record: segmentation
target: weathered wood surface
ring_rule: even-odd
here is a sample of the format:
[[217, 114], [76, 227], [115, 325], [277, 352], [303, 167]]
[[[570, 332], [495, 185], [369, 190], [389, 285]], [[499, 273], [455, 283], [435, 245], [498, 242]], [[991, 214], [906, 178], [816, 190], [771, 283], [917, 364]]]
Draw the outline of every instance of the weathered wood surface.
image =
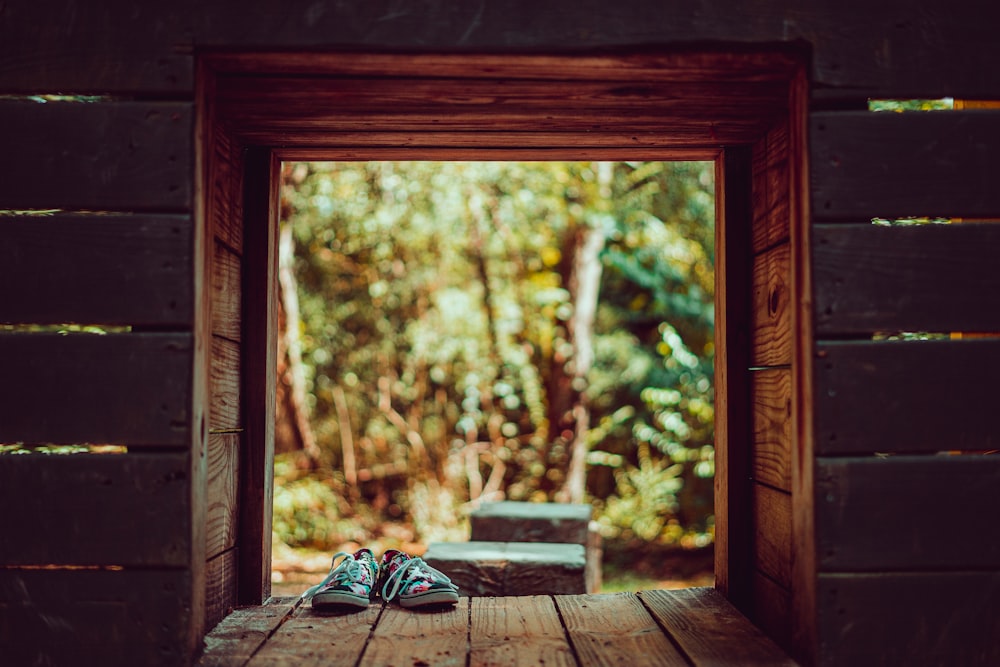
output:
[[792, 585], [792, 562], [793, 556], [792, 533], [792, 504], [790, 494], [776, 490], [761, 484], [754, 484], [753, 511], [755, 532], [754, 547], [754, 567], [785, 588], [790, 589]]
[[793, 340], [790, 321], [791, 311], [791, 257], [789, 244], [783, 243], [753, 258], [752, 281], [752, 344], [750, 364], [755, 367], [785, 365], [791, 364]]
[[826, 221], [857, 221], [878, 217], [891, 219], [912, 216], [989, 218], [1000, 214], [1000, 192], [990, 175], [995, 173], [994, 155], [1000, 150], [1000, 111], [975, 110], [932, 113], [904, 113], [836, 112], [814, 113], [810, 117], [812, 202], [814, 219]]
[[469, 638], [470, 664], [500, 667], [519, 667], [523, 665], [554, 665], [558, 667], [569, 667], [577, 664], [552, 598], [548, 596], [525, 596], [521, 597], [477, 597], [471, 599]]
[[191, 612], [190, 574], [185, 570], [17, 569], [0, 569], [0, 651], [6, 665], [111, 665], [124, 667], [138, 665], [182, 665], [189, 660], [186, 639]]
[[241, 435], [237, 433], [209, 434], [207, 457], [206, 526], [206, 557], [211, 558], [220, 553], [235, 546], [239, 519], [239, 501], [238, 496], [240, 473], [240, 453]]
[[448, 574], [452, 581], [468, 594], [478, 596], [485, 595], [574, 594], [587, 593], [587, 582], [585, 546], [573, 543], [503, 542], [431, 542], [424, 556], [428, 564]]
[[[818, 336], [862, 333], [878, 331], [939, 331], [1000, 332], [1000, 273], [995, 269], [996, 250], [1000, 245], [1000, 223], [964, 223], [960, 224], [890, 227], [867, 224], [853, 225], [816, 225], [813, 229], [813, 260], [815, 287], [816, 328]], [[998, 198], [996, 214], [1000, 217], [1000, 202]]]
[[202, 667], [233, 667], [255, 665], [469, 665], [473, 667], [547, 664], [586, 667], [602, 665], [693, 665], [698, 666], [760, 664], [790, 665], [794, 663], [714, 589], [700, 588], [683, 591], [655, 591], [581, 596], [463, 597], [456, 606], [422, 611], [375, 603], [358, 612], [316, 612], [307, 603], [289, 611], [289, 599], [236, 611], [205, 638], [205, 651], [198, 664]]
[[190, 326], [193, 317], [192, 258], [192, 220], [190, 216], [98, 216], [57, 215], [0, 218], [0, 303], [4, 304], [0, 318], [7, 323], [61, 324], [66, 323], [129, 325]]
[[817, 460], [816, 519], [820, 569], [827, 571], [893, 571], [923, 569], [1000, 569], [1000, 544], [990, 518], [1000, 515], [1000, 456], [896, 456], [885, 458], [821, 458]]
[[504, 501], [485, 503], [471, 512], [469, 516], [471, 533], [469, 538], [474, 541], [501, 542], [560, 542], [587, 545], [592, 508], [589, 504], [543, 503]]
[[985, 667], [1000, 664], [1000, 642], [995, 641], [1000, 627], [1000, 574], [996, 571], [976, 572], [932, 572], [885, 574], [819, 574], [818, 618], [821, 665], [911, 665], [915, 666], [954, 665]]
[[0, 384], [0, 421], [3, 439], [8, 442], [41, 443], [62, 443], [125, 444], [130, 447], [153, 446], [189, 447], [192, 345], [191, 334], [131, 333], [101, 335], [83, 334], [64, 335], [31, 333], [0, 334], [0, 364], [7, 378], [17, 379]]
[[783, 651], [742, 615], [733, 614], [731, 605], [714, 589], [688, 590], [664, 590], [641, 591], [637, 595], [661, 625], [674, 639], [692, 663], [697, 667], [731, 664], [733, 655], [739, 655], [741, 664], [746, 665], [774, 666], [795, 664]]
[[[6, 565], [104, 565], [154, 567], [181, 567], [189, 564], [191, 537], [187, 482], [188, 459], [186, 453], [168, 454], [45, 455], [39, 454], [0, 456], [0, 485], [7, 510], [0, 514], [0, 561]], [[59, 539], [35, 539], [40, 532]]]
[[792, 592], [775, 582], [759, 571], [754, 572], [752, 588], [753, 593], [751, 608], [747, 614], [753, 623], [780, 646], [785, 647], [792, 646], [796, 620], [794, 614]]
[[753, 145], [753, 165], [752, 202], [753, 212], [752, 235], [753, 251], [758, 254], [789, 239], [790, 230], [790, 217], [789, 130], [788, 121], [782, 121]]
[[239, 608], [234, 610], [212, 628], [205, 638], [203, 652], [196, 664], [200, 667], [221, 667], [245, 664], [295, 609], [298, 602], [297, 598], [271, 598], [265, 605]]
[[4, 209], [79, 209], [101, 211], [189, 212], [193, 204], [194, 166], [193, 133], [193, 104], [178, 102], [55, 102], [41, 103], [17, 100], [0, 100], [0, 128], [12, 128], [4, 137], [5, 161], [17, 168], [6, 168], [0, 183], [0, 200]]
[[243, 303], [241, 258], [221, 242], [215, 241], [212, 263], [211, 292], [212, 306], [212, 333], [238, 343], [242, 339]]
[[212, 336], [211, 344], [212, 348], [210, 374], [210, 410], [209, 427], [210, 431], [230, 431], [242, 429], [241, 380], [241, 350], [239, 344], [222, 337]]
[[237, 556], [235, 550], [229, 550], [209, 558], [205, 566], [205, 576], [206, 586], [204, 604], [204, 627], [202, 635], [210, 631], [232, 611], [236, 604], [236, 566]]
[[753, 403], [753, 447], [752, 472], [754, 480], [791, 493], [792, 465], [792, 455], [791, 422], [792, 418], [791, 371], [787, 368], [754, 370], [751, 376]]
[[935, 452], [945, 450], [981, 450], [997, 448], [1000, 437], [996, 424], [996, 402], [993, 388], [1000, 373], [1000, 342], [1000, 338], [942, 341], [820, 342], [817, 346], [815, 385], [816, 401], [816, 455], [861, 454], [879, 452]]

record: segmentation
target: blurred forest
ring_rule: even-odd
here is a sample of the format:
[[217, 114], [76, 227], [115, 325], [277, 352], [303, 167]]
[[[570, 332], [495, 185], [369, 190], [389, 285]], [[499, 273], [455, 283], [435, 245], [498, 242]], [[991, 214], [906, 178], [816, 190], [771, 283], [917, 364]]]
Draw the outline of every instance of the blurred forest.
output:
[[468, 539], [466, 514], [482, 500], [591, 502], [609, 551], [707, 547], [713, 536], [713, 472], [714, 163], [668, 162], [344, 162], [283, 164], [280, 259], [281, 327], [274, 523], [277, 559], [287, 546], [333, 551], [351, 543], [411, 548], [433, 541]]

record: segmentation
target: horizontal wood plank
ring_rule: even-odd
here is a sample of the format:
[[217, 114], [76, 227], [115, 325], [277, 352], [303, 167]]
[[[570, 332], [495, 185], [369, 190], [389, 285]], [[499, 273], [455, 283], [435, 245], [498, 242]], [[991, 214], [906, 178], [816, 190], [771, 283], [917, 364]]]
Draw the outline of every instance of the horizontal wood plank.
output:
[[996, 639], [1000, 624], [1000, 607], [995, 603], [1000, 597], [1000, 573], [995, 572], [940, 572], [897, 574], [820, 574], [818, 584], [818, 621], [820, 665], [956, 665], [984, 667], [1000, 664], [1000, 643]]
[[238, 512], [238, 504], [240, 469], [240, 449], [241, 435], [237, 433], [210, 434], [208, 438], [207, 456], [206, 535], [206, 552], [209, 559], [235, 546], [239, 519]]
[[215, 241], [214, 248], [211, 289], [212, 313], [212, 333], [226, 338], [232, 341], [240, 341], [242, 336], [242, 273], [241, 258], [221, 242]]
[[5, 139], [5, 159], [19, 168], [7, 170], [0, 182], [0, 200], [7, 209], [78, 209], [108, 211], [138, 211], [189, 212], [193, 204], [194, 159], [193, 142], [193, 104], [180, 102], [52, 102], [43, 104], [27, 101], [0, 100], [0, 127], [18, 128]]
[[996, 248], [1000, 246], [1000, 224], [970, 223], [966, 224], [908, 226], [848, 225], [818, 225], [813, 228], [813, 262], [817, 335], [852, 334], [879, 331], [949, 331], [1000, 332], [1000, 274], [994, 267]]
[[239, 343], [213, 335], [211, 343], [212, 349], [210, 376], [210, 408], [209, 431], [233, 430], [242, 428], [241, 396], [241, 349]]
[[44, 570], [0, 569], [0, 651], [6, 665], [180, 665], [189, 662], [187, 636], [192, 614], [191, 574], [185, 570]]
[[791, 495], [760, 484], [755, 484], [753, 491], [753, 514], [755, 527], [753, 556], [755, 568], [786, 589], [790, 589], [792, 584], [793, 547], [792, 540], [792, 508]]
[[[462, 598], [454, 606], [428, 611], [423, 613], [405, 609], [397, 605], [385, 605], [358, 665], [370, 667], [379, 667], [390, 664], [411, 665], [431, 665], [445, 667], [457, 667], [466, 665], [469, 625], [469, 598]], [[349, 650], [345, 650], [345, 655], [352, 655], [355, 649], [352, 644]]]
[[994, 156], [1000, 149], [1000, 111], [975, 110], [929, 113], [820, 112], [810, 116], [810, 167], [813, 213], [815, 220], [845, 221], [916, 216], [988, 218], [1000, 216], [1000, 191], [988, 175], [994, 172]]
[[180, 567], [190, 564], [192, 532], [190, 522], [188, 455], [172, 454], [43, 455], [39, 454], [0, 456], [0, 487], [9, 503], [9, 511], [0, 512], [0, 533], [6, 536], [0, 543], [0, 561], [7, 565], [103, 565], [157, 567]]
[[285, 620], [248, 664], [252, 667], [268, 667], [276, 665], [301, 665], [305, 667], [321, 667], [335, 662], [357, 665], [371, 633], [382, 612], [382, 605], [372, 605], [356, 613], [344, 614], [316, 613], [309, 605], [300, 604], [291, 618]]
[[755, 370], [751, 375], [751, 385], [753, 409], [753, 438], [752, 475], [755, 480], [791, 493], [791, 424], [792, 420], [791, 397], [792, 372], [789, 368]]
[[789, 158], [789, 131], [787, 122], [783, 122], [772, 129], [753, 146], [752, 158], [753, 162], [752, 193], [753, 218], [751, 235], [754, 252], [759, 253], [788, 239], [790, 231], [790, 216], [789, 201], [790, 175], [788, 170]]
[[670, 635], [696, 667], [729, 665], [735, 656], [739, 656], [739, 665], [791, 666], [795, 664], [779, 647], [733, 607], [722, 595], [713, 589], [640, 591], [638, 596], [661, 625]]
[[791, 316], [791, 254], [789, 244], [783, 243], [753, 258], [751, 324], [752, 328], [751, 365], [759, 367], [764, 366], [787, 365], [791, 363], [792, 345]]
[[820, 569], [826, 571], [892, 571], [922, 569], [974, 570], [981, 569], [1000, 569], [1000, 543], [983, 518], [1000, 515], [1000, 456], [940, 456], [893, 456], [885, 458], [820, 458], [817, 462], [816, 491], [816, 527]]
[[649, 665], [687, 666], [687, 660], [661, 631], [634, 592], [611, 594], [567, 596], [556, 596], [555, 600], [571, 642], [581, 663], [590, 666], [614, 666], [626, 664], [641, 667]]
[[205, 618], [204, 633], [208, 633], [230, 613], [236, 605], [236, 550], [229, 550], [210, 558], [205, 565], [206, 592], [205, 597]]
[[496, 667], [518, 667], [524, 665], [551, 665], [568, 667], [577, 665], [552, 599], [548, 596], [523, 596], [519, 597], [475, 597], [470, 599], [471, 609], [469, 636], [470, 665], [490, 665]]
[[797, 622], [794, 618], [791, 592], [758, 571], [754, 571], [752, 583], [752, 601], [750, 615], [755, 625], [780, 646], [789, 651], [793, 650], [792, 641], [794, 626]]
[[271, 598], [265, 605], [237, 608], [211, 629], [204, 638], [204, 650], [195, 664], [199, 667], [243, 667], [264, 643], [292, 613], [299, 602], [298, 598]]
[[879, 452], [934, 452], [944, 450], [982, 450], [996, 448], [1000, 442], [1000, 434], [996, 427], [995, 382], [1000, 373], [1000, 339], [971, 339], [951, 341], [822, 342], [818, 344], [815, 366], [816, 397], [815, 412], [817, 455], [856, 454]]
[[5, 304], [0, 318], [7, 323], [75, 323], [190, 327], [193, 317], [192, 254], [192, 219], [188, 216], [96, 216], [56, 215], [0, 218], [0, 303]]
[[0, 419], [4, 441], [32, 444], [59, 443], [125, 444], [130, 447], [153, 446], [189, 447], [192, 346], [192, 334], [134, 333], [100, 335], [82, 334], [65, 335], [26, 333], [0, 334], [0, 364], [10, 381], [0, 384]]

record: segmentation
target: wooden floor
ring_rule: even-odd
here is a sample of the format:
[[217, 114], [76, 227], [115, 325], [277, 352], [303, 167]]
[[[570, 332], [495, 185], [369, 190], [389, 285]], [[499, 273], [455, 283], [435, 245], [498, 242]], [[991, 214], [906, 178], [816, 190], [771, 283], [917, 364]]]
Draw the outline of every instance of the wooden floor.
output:
[[559, 666], [732, 665], [792, 665], [796, 664], [712, 588], [698, 588], [675, 591], [662, 590], [615, 594], [462, 598], [455, 607], [424, 611], [405, 610], [395, 605], [375, 604], [353, 613], [320, 613], [292, 598], [274, 598], [264, 606], [236, 610], [207, 636], [200, 666], [285, 665], [346, 665], [387, 667], [555, 665]]

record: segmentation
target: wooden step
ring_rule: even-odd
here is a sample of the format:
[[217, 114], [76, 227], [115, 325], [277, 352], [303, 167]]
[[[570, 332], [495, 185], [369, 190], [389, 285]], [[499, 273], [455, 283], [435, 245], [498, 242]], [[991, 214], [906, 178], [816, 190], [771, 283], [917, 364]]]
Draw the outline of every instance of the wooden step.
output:
[[592, 507], [587, 504], [559, 503], [541, 503], [510, 501], [502, 501], [483, 504], [470, 514], [471, 540], [490, 542], [541, 542], [582, 544], [586, 550], [586, 593], [597, 593], [601, 586], [602, 541], [600, 535], [592, 525]]
[[472, 541], [457, 543], [431, 543], [423, 557], [428, 564], [444, 573], [459, 587], [462, 594], [472, 596], [499, 596], [553, 594], [582, 594], [587, 592], [587, 568], [585, 548], [581, 544], [562, 543]]

